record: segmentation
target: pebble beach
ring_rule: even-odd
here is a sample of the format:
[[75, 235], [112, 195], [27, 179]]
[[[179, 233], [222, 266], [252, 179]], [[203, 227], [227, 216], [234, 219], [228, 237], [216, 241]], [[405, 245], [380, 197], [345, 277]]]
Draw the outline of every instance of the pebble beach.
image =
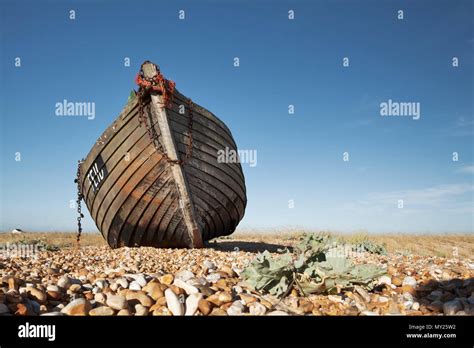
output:
[[[70, 246], [51, 251], [40, 251], [32, 258], [18, 257], [0, 258], [0, 315], [13, 316], [37, 315], [50, 316], [80, 315], [101, 316], [209, 316], [313, 315], [318, 316], [348, 315], [354, 316], [403, 315], [474, 315], [474, 262], [467, 258], [450, 258], [435, 256], [405, 255], [398, 253], [383, 255], [364, 253], [353, 258], [354, 263], [372, 263], [380, 265], [386, 269], [386, 273], [377, 280], [378, 284], [373, 290], [367, 291], [359, 287], [336, 294], [303, 296], [294, 290], [282, 299], [255, 291], [247, 286], [240, 276], [244, 268], [255, 256], [257, 251], [251, 248], [225, 247], [217, 241], [202, 249], [111, 248], [101, 245]], [[273, 238], [271, 245], [287, 246], [290, 242]], [[241, 241], [243, 246], [251, 242]], [[278, 252], [274, 247], [272, 253]]]

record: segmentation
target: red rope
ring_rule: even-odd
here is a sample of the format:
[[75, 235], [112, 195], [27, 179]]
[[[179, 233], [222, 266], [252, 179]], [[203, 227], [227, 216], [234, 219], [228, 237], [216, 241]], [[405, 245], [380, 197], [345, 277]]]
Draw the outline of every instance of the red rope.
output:
[[141, 71], [138, 73], [135, 79], [136, 84], [144, 91], [152, 90], [157, 92], [163, 96], [164, 102], [164, 107], [169, 107], [172, 101], [172, 97], [175, 89], [175, 82], [165, 79], [157, 66], [157, 73], [152, 79], [147, 79], [142, 76], [143, 72]]

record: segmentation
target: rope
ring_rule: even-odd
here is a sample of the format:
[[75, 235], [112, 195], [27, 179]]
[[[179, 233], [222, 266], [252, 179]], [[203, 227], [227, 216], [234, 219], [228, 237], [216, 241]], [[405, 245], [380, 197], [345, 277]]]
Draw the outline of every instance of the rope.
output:
[[[171, 164], [183, 165], [187, 163], [192, 156], [193, 142], [192, 130], [193, 126], [193, 113], [192, 109], [194, 104], [190, 98], [187, 102], [188, 110], [188, 129], [189, 143], [185, 155], [183, 159], [174, 160], [170, 159], [161, 146], [157, 132], [152, 126], [152, 122], [150, 120], [148, 123], [144, 115], [144, 99], [151, 91], [155, 91], [163, 96], [163, 103], [162, 107], [166, 109], [170, 109], [172, 104], [176, 83], [167, 79], [162, 75], [158, 66], [150, 61], [146, 61], [141, 65], [140, 70], [136, 76], [135, 81], [139, 88], [137, 95], [138, 99], [138, 118], [140, 125], [145, 124], [149, 135], [158, 151], [163, 153], [164, 158]], [[156, 74], [150, 78], [145, 77], [143, 70], [143, 66], [148, 63], [153, 64], [156, 70]]]

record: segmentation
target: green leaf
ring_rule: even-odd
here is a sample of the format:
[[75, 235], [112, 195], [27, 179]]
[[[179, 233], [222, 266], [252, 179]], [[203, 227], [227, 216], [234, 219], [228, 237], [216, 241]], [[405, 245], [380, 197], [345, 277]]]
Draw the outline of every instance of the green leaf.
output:
[[128, 97], [128, 101], [126, 102], [128, 102], [135, 98], [136, 94], [135, 90], [133, 89], [132, 89]]
[[269, 293], [278, 297], [282, 296], [288, 292], [290, 284], [299, 284], [298, 288], [306, 294], [317, 293], [334, 293], [345, 289], [349, 289], [357, 285], [370, 289], [374, 286], [376, 278], [386, 273], [381, 267], [371, 264], [354, 265], [349, 259], [332, 252], [337, 248], [336, 239], [326, 234], [309, 234], [303, 236], [299, 243], [293, 248], [293, 254], [286, 248], [282, 254], [274, 256], [267, 251], [258, 254], [243, 272], [242, 277], [249, 286], [256, 290]]

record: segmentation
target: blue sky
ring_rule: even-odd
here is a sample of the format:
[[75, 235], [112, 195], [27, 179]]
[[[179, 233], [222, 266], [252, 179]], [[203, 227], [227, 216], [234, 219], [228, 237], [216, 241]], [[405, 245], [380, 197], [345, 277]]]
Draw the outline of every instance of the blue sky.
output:
[[[231, 129], [240, 149], [257, 150], [257, 166], [243, 165], [248, 192], [248, 205], [241, 229], [307, 228], [349, 232], [363, 229], [372, 232], [473, 232], [473, 129], [473, 1], [203, 1], [96, 1], [1, 1], [1, 133], [0, 230], [19, 229], [44, 231], [74, 230], [76, 213], [68, 204], [75, 196], [74, 178], [77, 160], [86, 156], [96, 139], [121, 111], [134, 84], [134, 77], [141, 63], [148, 59], [158, 63], [166, 77], [175, 81], [179, 90], [220, 117]], [[388, 100], [420, 103], [421, 116], [418, 121], [408, 117], [381, 117], [379, 104]], [[55, 104], [64, 101], [95, 102], [96, 118], [55, 116]], [[87, 214], [85, 229], [93, 232], [96, 227]], [[233, 67], [233, 57], [240, 57], [240, 67]], [[459, 57], [459, 67], [452, 67], [452, 57]], [[71, 8], [77, 12], [75, 20], [68, 19]], [[131, 67], [124, 67], [124, 57], [131, 58]], [[349, 67], [343, 67], [342, 57], [349, 57]], [[287, 12], [295, 10], [295, 20], [289, 20]], [[396, 12], [404, 10], [404, 20], [398, 20]], [[179, 10], [185, 10], [185, 21], [178, 18]], [[295, 105], [295, 114], [288, 114], [289, 104]], [[21, 57], [21, 67], [15, 67], [15, 57]], [[343, 161], [343, 152], [349, 152], [349, 161]], [[458, 161], [452, 161], [453, 151], [458, 153]], [[16, 152], [21, 153], [21, 161], [15, 161]], [[404, 208], [397, 208], [401, 198]]]

